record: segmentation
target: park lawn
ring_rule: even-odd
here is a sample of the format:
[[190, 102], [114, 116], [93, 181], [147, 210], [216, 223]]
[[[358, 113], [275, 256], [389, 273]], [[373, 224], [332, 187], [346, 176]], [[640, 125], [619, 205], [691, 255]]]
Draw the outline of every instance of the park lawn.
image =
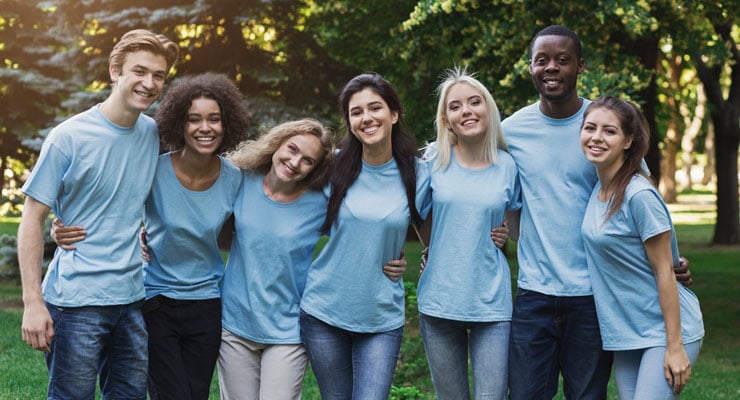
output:
[[[685, 399], [734, 399], [740, 397], [740, 337], [737, 333], [740, 329], [740, 307], [736, 304], [740, 290], [740, 247], [707, 246], [712, 236], [711, 212], [696, 207], [688, 210], [677, 209], [672, 211], [677, 227], [681, 253], [690, 260], [695, 283], [692, 287], [701, 301], [706, 333], [703, 348], [684, 393]], [[31, 349], [20, 340], [21, 304], [20, 300], [21, 292], [18, 286], [11, 282], [0, 282], [0, 399], [35, 399], [44, 397], [47, 381], [47, 374], [42, 354]], [[396, 373], [396, 386], [412, 385], [422, 394], [394, 398], [417, 399], [433, 399], [433, 389], [426, 370], [422, 352], [416, 349], [416, 359], [411, 360], [404, 358]], [[405, 247], [408, 266], [405, 281], [415, 283], [418, 279], [418, 269], [421, 246], [416, 242], [408, 242]], [[405, 334], [412, 348], [419, 345], [418, 321], [415, 317], [415, 310], [409, 310], [407, 317], [409, 321]], [[314, 377], [308, 370], [304, 386], [304, 399], [320, 399]], [[215, 375], [211, 391], [211, 399], [218, 399], [218, 383]], [[507, 250], [510, 259], [514, 259], [515, 247], [510, 241]], [[612, 380], [609, 389], [609, 399], [617, 399]], [[15, 228], [11, 224], [0, 223], [0, 230], [10, 226], [11, 235]], [[516, 276], [516, 261], [511, 260], [512, 276]], [[396, 393], [404, 393], [404, 389], [397, 389]], [[555, 399], [563, 399], [561, 392]]]

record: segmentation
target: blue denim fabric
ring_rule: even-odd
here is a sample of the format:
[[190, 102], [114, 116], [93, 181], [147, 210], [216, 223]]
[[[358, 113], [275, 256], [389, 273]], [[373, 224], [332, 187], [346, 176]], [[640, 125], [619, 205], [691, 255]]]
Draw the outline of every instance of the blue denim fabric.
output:
[[605, 399], [612, 363], [612, 353], [603, 350], [593, 296], [560, 297], [547, 295], [518, 288], [514, 307], [509, 350], [509, 377], [510, 399], [515, 400], [523, 400], [552, 399], [558, 388], [558, 375], [563, 374], [563, 390], [566, 399]]
[[[653, 347], [644, 349], [614, 352], [614, 363], [615, 381], [619, 398], [623, 400], [641, 399], [662, 400], [680, 399], [679, 395], [674, 394], [671, 387], [665, 377], [663, 367], [666, 347]], [[683, 345], [692, 366], [694, 366], [702, 345], [702, 340]]]
[[100, 386], [103, 399], [146, 399], [147, 379], [147, 335], [144, 321], [141, 311], [143, 300], [129, 305], [80, 307], [74, 308], [59, 307], [46, 303], [54, 324], [55, 335], [51, 344], [51, 352], [45, 356], [50, 377], [48, 391], [48, 399], [93, 399], [95, 395], [96, 379], [100, 375]]
[[396, 365], [399, 355], [403, 332], [403, 327], [389, 331], [376, 333], [359, 333], [348, 331], [331, 326], [301, 311], [300, 320], [301, 337], [303, 342], [323, 400], [384, 400], [388, 398]]
[[507, 391], [508, 349], [510, 322], [470, 322], [442, 319], [420, 314], [419, 322], [436, 395], [439, 400], [458, 399], [470, 399], [468, 372], [468, 351], [470, 356], [473, 373], [473, 393], [476, 400], [490, 399], [495, 400], [505, 400]]

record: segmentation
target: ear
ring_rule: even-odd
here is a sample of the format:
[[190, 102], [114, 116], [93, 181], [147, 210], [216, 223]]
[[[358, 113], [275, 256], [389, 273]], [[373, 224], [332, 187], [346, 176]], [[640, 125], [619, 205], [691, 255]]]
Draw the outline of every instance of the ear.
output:
[[624, 150], [628, 150], [631, 147], [633, 140], [631, 136], [626, 142], [624, 145]]
[[120, 75], [119, 67], [110, 64], [109, 69], [109, 73], [110, 79], [113, 84], [117, 83], [118, 78]]
[[392, 114], [392, 124], [396, 124], [398, 121], [399, 115], [398, 111], [393, 111]]

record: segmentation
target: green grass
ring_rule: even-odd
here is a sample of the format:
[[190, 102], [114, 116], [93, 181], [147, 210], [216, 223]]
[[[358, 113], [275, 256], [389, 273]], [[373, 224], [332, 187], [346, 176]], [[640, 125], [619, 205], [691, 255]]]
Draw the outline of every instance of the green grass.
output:
[[[683, 194], [679, 199], [683, 204], [671, 207], [679, 238], [681, 253], [689, 259], [695, 283], [692, 288], [699, 297], [703, 313], [706, 333], [703, 348], [683, 397], [687, 399], [711, 400], [740, 398], [740, 304], [737, 299], [740, 292], [740, 247], [708, 246], [713, 233], [713, 206], [706, 204], [705, 193]], [[21, 311], [20, 302], [21, 291], [14, 283], [0, 282], [0, 399], [36, 399], [44, 397], [48, 378], [42, 354], [31, 349], [21, 341], [20, 334]], [[396, 374], [396, 385], [411, 384], [423, 393], [422, 397], [406, 397], [433, 399], [433, 391], [422, 352], [415, 359], [405, 359]], [[408, 264], [405, 280], [412, 283], [418, 280], [418, 269], [421, 246], [415, 242], [408, 242], [405, 247]], [[418, 322], [415, 317], [415, 312], [408, 312], [409, 323], [405, 335], [409, 343], [404, 343], [404, 351], [417, 350], [413, 346], [418, 343]], [[304, 384], [304, 399], [320, 399], [315, 380], [309, 369]], [[0, 233], [15, 234], [17, 220], [10, 221], [0, 220]], [[219, 399], [217, 381], [214, 376], [210, 399]], [[612, 381], [609, 388], [609, 399], [617, 399]], [[513, 256], [515, 251], [513, 244], [509, 243], [507, 251]], [[516, 262], [511, 260], [513, 273], [515, 277]], [[561, 392], [555, 398], [563, 399]]]

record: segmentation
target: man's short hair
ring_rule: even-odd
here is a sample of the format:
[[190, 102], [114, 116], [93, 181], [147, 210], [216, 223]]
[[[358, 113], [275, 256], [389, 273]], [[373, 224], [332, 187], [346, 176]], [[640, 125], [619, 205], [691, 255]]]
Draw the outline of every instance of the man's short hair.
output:
[[110, 53], [109, 60], [110, 66], [120, 73], [122, 67], [128, 54], [142, 50], [150, 52], [156, 55], [161, 55], [166, 59], [168, 72], [178, 59], [179, 51], [179, 46], [161, 34], [156, 34], [150, 31], [143, 29], [136, 29], [128, 32], [123, 35]]

